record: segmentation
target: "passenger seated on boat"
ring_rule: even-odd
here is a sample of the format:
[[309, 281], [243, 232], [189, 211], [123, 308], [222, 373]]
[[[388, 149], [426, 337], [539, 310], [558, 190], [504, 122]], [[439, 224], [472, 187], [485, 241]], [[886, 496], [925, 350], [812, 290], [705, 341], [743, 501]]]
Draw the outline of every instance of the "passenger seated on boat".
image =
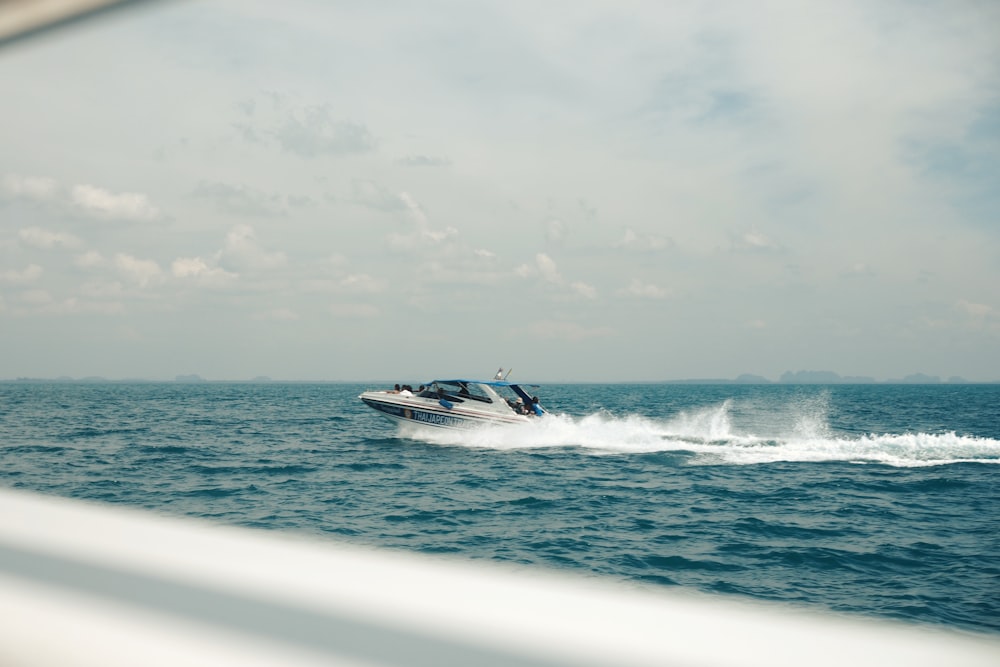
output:
[[395, 384], [392, 390], [390, 390], [390, 393], [399, 393], [401, 390], [399, 383]]
[[521, 398], [517, 398], [516, 400], [509, 400], [508, 402], [510, 406], [516, 413], [521, 414], [527, 414], [527, 408]]
[[411, 391], [411, 387], [408, 385], [403, 385], [401, 390], [398, 393], [402, 396], [413, 396], [413, 392]]

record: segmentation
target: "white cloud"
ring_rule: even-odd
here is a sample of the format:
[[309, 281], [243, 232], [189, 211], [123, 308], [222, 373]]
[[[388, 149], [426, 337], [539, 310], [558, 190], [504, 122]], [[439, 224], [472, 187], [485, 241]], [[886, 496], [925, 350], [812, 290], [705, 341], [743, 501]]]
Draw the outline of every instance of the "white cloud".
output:
[[264, 192], [242, 185], [235, 185], [218, 182], [201, 182], [194, 191], [194, 196], [200, 199], [214, 202], [218, 209], [225, 212], [243, 216], [266, 217], [274, 217], [286, 215], [289, 207], [290, 198]]
[[0, 274], [0, 279], [6, 282], [14, 284], [26, 284], [34, 282], [43, 274], [43, 268], [35, 264], [31, 264], [22, 270], [9, 270]]
[[286, 254], [279, 251], [269, 252], [263, 249], [257, 241], [255, 230], [250, 226], [241, 224], [234, 227], [227, 233], [223, 249], [217, 254], [218, 263], [224, 268], [237, 270], [244, 269], [270, 269], [282, 266], [286, 263]]
[[80, 244], [80, 240], [71, 234], [60, 232], [51, 232], [37, 227], [23, 228], [19, 232], [19, 236], [24, 243], [36, 247], [46, 249], [52, 248], [56, 246], [73, 247]]
[[440, 284], [459, 286], [466, 288], [475, 285], [479, 286], [500, 284], [506, 276], [495, 270], [490, 262], [485, 262], [474, 254], [472, 258], [463, 257], [450, 261], [428, 261], [420, 265], [414, 275], [418, 277], [421, 285]]
[[146, 195], [138, 193], [115, 193], [90, 185], [77, 185], [72, 188], [71, 193], [72, 202], [80, 209], [94, 216], [116, 220], [145, 221], [154, 220], [159, 216], [159, 212], [150, 202]]
[[633, 279], [628, 286], [618, 291], [619, 295], [638, 298], [659, 299], [666, 298], [670, 294], [669, 290], [653, 284], [645, 283], [638, 279]]
[[536, 268], [543, 279], [551, 283], [560, 284], [564, 281], [559, 273], [555, 261], [550, 257], [544, 253], [540, 253], [535, 256], [536, 264]]
[[965, 300], [960, 300], [958, 303], [958, 308], [965, 313], [973, 317], [978, 317], [982, 318], [991, 316], [995, 314], [996, 310], [990, 305], [972, 302]]
[[437, 167], [448, 166], [452, 163], [449, 159], [441, 157], [422, 155], [410, 155], [397, 161], [404, 166], [417, 167]]
[[408, 234], [391, 234], [388, 238], [390, 245], [400, 249], [413, 249], [418, 247], [439, 245], [443, 242], [458, 235], [458, 230], [450, 225], [444, 229], [430, 229], [428, 217], [418, 202], [407, 192], [401, 192], [398, 197], [416, 226], [416, 232]]
[[598, 295], [596, 288], [583, 282], [572, 282], [569, 286], [573, 292], [587, 299], [596, 299]]
[[762, 250], [771, 250], [779, 248], [778, 244], [766, 235], [756, 229], [751, 229], [742, 233], [739, 237], [739, 246], [749, 249]]
[[862, 262], [854, 262], [849, 268], [846, 274], [847, 276], [858, 277], [874, 277], [876, 273], [875, 269], [869, 264]]
[[39, 201], [52, 199], [57, 194], [58, 188], [56, 181], [51, 178], [23, 176], [12, 174], [6, 174], [0, 183], [0, 191], [12, 197]]
[[422, 208], [408, 192], [401, 192], [399, 198], [404, 204], [417, 224], [422, 228], [426, 227], [428, 220]]
[[152, 282], [156, 281], [161, 278], [162, 272], [158, 264], [152, 260], [142, 260], [124, 253], [118, 253], [115, 257], [115, 264], [118, 269], [126, 278], [142, 287], [146, 287]]
[[399, 195], [389, 191], [375, 181], [369, 180], [355, 179], [352, 183], [351, 201], [357, 204], [380, 211], [391, 212], [406, 210], [408, 203]]
[[626, 228], [622, 238], [613, 245], [630, 250], [651, 251], [661, 250], [670, 247], [673, 243], [671, 238], [655, 234], [641, 234], [636, 232], [630, 228]]
[[310, 158], [322, 155], [344, 155], [368, 152], [375, 148], [376, 140], [365, 125], [356, 122], [336, 120], [328, 107], [324, 105], [304, 108], [290, 112], [278, 128], [271, 133], [286, 151]]
[[547, 240], [553, 242], [557, 242], [562, 240], [564, 236], [564, 225], [561, 220], [554, 218], [549, 218], [544, 225]]
[[561, 274], [555, 261], [545, 253], [538, 253], [535, 257], [535, 265], [525, 264], [520, 265], [514, 269], [514, 274], [523, 279], [529, 279], [537, 276], [547, 284], [567, 289], [572, 293], [587, 299], [595, 299], [599, 295], [595, 287], [581, 281], [567, 282]]
[[210, 266], [201, 256], [191, 258], [177, 258], [172, 262], [171, 271], [174, 277], [181, 278], [192, 278], [210, 282], [229, 281], [238, 278], [238, 274], [227, 271], [219, 267]]
[[386, 285], [385, 281], [376, 279], [366, 274], [352, 274], [345, 277], [339, 281], [340, 288], [346, 291], [366, 293], [376, 293], [384, 291]]
[[91, 250], [75, 257], [74, 264], [79, 267], [86, 269], [96, 268], [105, 264], [105, 259], [98, 251]]

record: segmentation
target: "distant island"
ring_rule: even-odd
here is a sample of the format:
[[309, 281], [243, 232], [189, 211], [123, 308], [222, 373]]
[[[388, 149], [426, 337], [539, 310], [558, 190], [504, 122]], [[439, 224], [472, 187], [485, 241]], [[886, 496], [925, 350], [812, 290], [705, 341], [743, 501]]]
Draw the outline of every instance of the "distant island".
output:
[[[902, 378], [894, 378], [881, 381], [869, 376], [842, 376], [832, 371], [799, 370], [794, 372], [790, 371], [784, 372], [776, 382], [759, 375], [743, 374], [733, 379], [699, 379], [669, 380], [665, 383], [704, 384], [969, 384], [970, 382], [959, 376], [951, 376], [946, 379], [921, 373], [910, 374]], [[978, 384], [994, 384], [999, 381], [991, 381]]]

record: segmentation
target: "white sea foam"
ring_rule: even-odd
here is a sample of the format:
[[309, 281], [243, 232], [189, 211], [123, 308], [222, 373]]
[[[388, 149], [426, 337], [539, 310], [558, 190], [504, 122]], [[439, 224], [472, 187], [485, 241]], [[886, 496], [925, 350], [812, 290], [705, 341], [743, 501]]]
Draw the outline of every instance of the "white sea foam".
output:
[[696, 411], [682, 412], [664, 420], [632, 414], [617, 416], [602, 412], [579, 417], [552, 414], [526, 425], [487, 427], [471, 431], [451, 431], [427, 428], [405, 431], [407, 437], [435, 444], [504, 450], [575, 447], [599, 454], [673, 452], [689, 454], [691, 465], [742, 465], [781, 462], [840, 462], [876, 463], [902, 467], [932, 466], [962, 462], [1000, 463], [1000, 440], [957, 434], [953, 432], [846, 435], [833, 432], [827, 422], [828, 397], [821, 396], [805, 402], [776, 408], [743, 410], [739, 426], [734, 426], [732, 401]]

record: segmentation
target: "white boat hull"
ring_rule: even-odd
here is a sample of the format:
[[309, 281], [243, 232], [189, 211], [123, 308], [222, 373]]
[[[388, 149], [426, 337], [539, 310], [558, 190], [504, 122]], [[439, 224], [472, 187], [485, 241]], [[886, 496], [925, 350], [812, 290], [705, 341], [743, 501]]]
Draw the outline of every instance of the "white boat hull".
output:
[[449, 408], [442, 405], [437, 401], [415, 397], [403, 397], [395, 393], [380, 391], [363, 392], [360, 397], [363, 402], [383, 416], [395, 422], [450, 429], [470, 429], [488, 425], [521, 424], [530, 421], [528, 416], [514, 414], [501, 414], [468, 408], [457, 405]]

